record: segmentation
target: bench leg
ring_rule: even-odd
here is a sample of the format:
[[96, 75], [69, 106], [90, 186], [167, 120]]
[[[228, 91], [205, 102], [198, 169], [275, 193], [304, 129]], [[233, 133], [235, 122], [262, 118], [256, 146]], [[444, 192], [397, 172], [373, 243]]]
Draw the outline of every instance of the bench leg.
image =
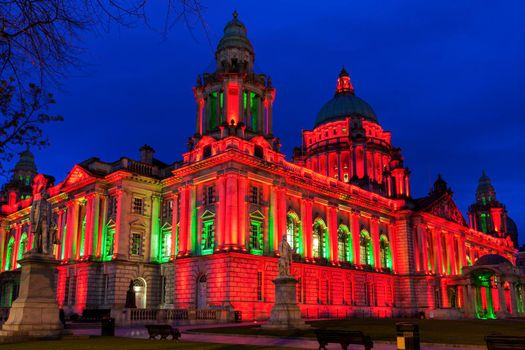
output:
[[343, 350], [347, 350], [349, 345], [349, 344], [342, 343], [340, 344], [342, 349]]

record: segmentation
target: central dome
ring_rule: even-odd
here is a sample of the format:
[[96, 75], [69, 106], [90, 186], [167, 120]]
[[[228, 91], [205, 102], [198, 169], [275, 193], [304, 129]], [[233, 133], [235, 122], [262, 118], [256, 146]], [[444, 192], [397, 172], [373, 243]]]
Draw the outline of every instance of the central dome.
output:
[[364, 100], [356, 96], [348, 74], [344, 68], [339, 75], [335, 96], [324, 105], [319, 112], [316, 119], [315, 127], [337, 120], [343, 120], [348, 116], [360, 116], [370, 121], [377, 123], [377, 118], [375, 113], [371, 106]]

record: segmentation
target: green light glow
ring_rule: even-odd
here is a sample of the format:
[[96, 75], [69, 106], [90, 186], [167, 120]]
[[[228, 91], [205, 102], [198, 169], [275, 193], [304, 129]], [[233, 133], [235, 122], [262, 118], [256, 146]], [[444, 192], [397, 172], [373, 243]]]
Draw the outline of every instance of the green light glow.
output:
[[114, 245], [115, 229], [112, 225], [111, 227], [106, 226], [103, 235], [104, 235], [102, 253], [102, 260], [105, 261], [111, 261], [113, 257], [114, 251]]
[[392, 260], [390, 246], [387, 235], [382, 234], [380, 237], [380, 255], [381, 267], [383, 268], [387, 268], [391, 269], [392, 267]]
[[373, 249], [372, 241], [370, 237], [370, 235], [367, 230], [362, 230], [361, 232], [360, 243], [360, 259], [361, 259], [360, 263], [363, 265], [367, 265], [374, 266], [374, 262]]
[[253, 131], [257, 132], [258, 111], [259, 107], [259, 101], [258, 97], [255, 93], [251, 92], [250, 93], [250, 107], [251, 123], [251, 127]]
[[79, 256], [84, 256], [85, 252], [85, 242], [86, 220], [86, 216], [84, 215], [81, 226], [80, 245], [80, 246]]
[[251, 220], [250, 227], [250, 253], [256, 255], [263, 255], [263, 244], [264, 246], [263, 237], [262, 222], [257, 220]]
[[150, 257], [151, 261], [158, 262], [162, 260], [162, 241], [160, 238], [160, 198], [156, 196], [152, 197], [151, 218], [151, 231], [150, 242], [151, 246]]
[[5, 271], [8, 271], [12, 269], [12, 263], [13, 253], [15, 241], [13, 237], [11, 237], [8, 243], [6, 255], [5, 267]]
[[[27, 233], [23, 232], [21, 236], [19, 246], [17, 260], [18, 260], [22, 259], [23, 255], [26, 250], [28, 241]], [[20, 267], [20, 265], [17, 261], [17, 267]]]
[[215, 230], [214, 219], [210, 219], [203, 222], [202, 227], [201, 250], [201, 254], [206, 255], [213, 254], [214, 248]]
[[[493, 272], [485, 271], [480, 271], [472, 277], [476, 292], [475, 296], [476, 306], [476, 317], [479, 319], [497, 319], [494, 311], [492, 296], [492, 280]], [[482, 297], [482, 288], [486, 289], [485, 290], [485, 295], [487, 307], [486, 310], [483, 306]]]

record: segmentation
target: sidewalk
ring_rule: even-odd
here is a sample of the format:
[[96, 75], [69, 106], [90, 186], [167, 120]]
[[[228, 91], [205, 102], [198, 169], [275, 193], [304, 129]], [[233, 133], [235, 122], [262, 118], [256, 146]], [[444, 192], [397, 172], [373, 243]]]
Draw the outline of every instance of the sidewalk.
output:
[[[319, 346], [317, 341], [303, 338], [281, 338], [266, 336], [230, 335], [203, 333], [193, 332], [187, 333], [188, 329], [195, 330], [209, 328], [239, 326], [238, 322], [237, 324], [209, 325], [177, 326], [182, 333], [181, 339], [187, 341], [226, 344], [272, 346], [307, 349], [318, 349]], [[121, 327], [115, 329], [115, 335], [120, 337], [139, 338], [148, 338], [147, 330], [143, 327]], [[472, 350], [474, 347], [455, 347], [451, 345], [445, 345], [437, 344], [435, 345], [422, 345], [420, 349], [425, 350], [437, 349], [442, 350]], [[83, 329], [72, 329], [74, 335], [80, 336], [100, 334], [100, 328], [87, 328]], [[395, 350], [396, 346], [393, 344], [375, 341], [373, 350]], [[331, 350], [341, 349], [340, 344], [329, 344], [328, 349]], [[352, 349], [363, 349], [359, 346], [355, 345], [348, 348]], [[482, 345], [476, 349], [486, 349]]]

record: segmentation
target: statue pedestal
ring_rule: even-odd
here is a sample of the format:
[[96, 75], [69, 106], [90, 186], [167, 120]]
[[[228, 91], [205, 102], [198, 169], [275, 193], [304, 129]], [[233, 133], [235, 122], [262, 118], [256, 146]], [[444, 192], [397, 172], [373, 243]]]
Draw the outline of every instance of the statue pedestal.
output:
[[298, 282], [295, 278], [287, 276], [278, 276], [273, 282], [275, 285], [275, 303], [272, 309], [270, 318], [266, 324], [262, 325], [262, 328], [271, 329], [279, 329], [283, 330], [290, 329], [303, 329], [309, 327], [301, 317], [301, 313], [296, 301], [296, 285]]
[[14, 301], [11, 307], [8, 319], [2, 326], [0, 333], [0, 339], [9, 341], [15, 339], [38, 338], [57, 338], [62, 334], [63, 326], [59, 319], [59, 309], [54, 290], [55, 272], [58, 262], [51, 256], [36, 253], [32, 253], [19, 260], [21, 267], [20, 289], [18, 298]]

